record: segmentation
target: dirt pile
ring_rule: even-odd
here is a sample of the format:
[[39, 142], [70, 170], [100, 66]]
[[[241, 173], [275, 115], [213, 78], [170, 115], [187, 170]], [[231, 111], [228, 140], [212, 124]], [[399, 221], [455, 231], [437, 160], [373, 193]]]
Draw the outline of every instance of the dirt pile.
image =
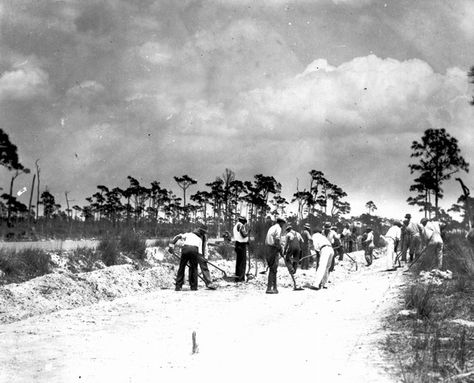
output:
[[151, 291], [155, 289], [172, 287], [174, 283], [174, 265], [164, 264], [160, 266], [138, 271], [134, 265], [126, 265], [114, 266], [86, 273], [75, 274], [65, 271], [45, 275], [20, 284], [9, 284], [0, 288], [0, 323], [7, 323], [23, 319], [28, 317], [65, 309], [88, 305], [103, 300], [108, 300], [133, 294]]

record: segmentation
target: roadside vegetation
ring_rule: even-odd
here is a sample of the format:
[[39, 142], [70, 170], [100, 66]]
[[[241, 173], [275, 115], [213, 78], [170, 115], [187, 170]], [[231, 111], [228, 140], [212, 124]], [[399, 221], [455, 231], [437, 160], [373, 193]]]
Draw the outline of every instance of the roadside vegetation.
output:
[[433, 260], [422, 258], [413, 266], [409, 284], [404, 291], [403, 308], [409, 311], [395, 313], [388, 318], [389, 327], [392, 333], [387, 337], [386, 350], [395, 367], [395, 373], [404, 383], [465, 382], [474, 382], [474, 254], [463, 238], [458, 235], [446, 235], [445, 260], [446, 270], [452, 271], [452, 280], [449, 273], [443, 274], [434, 272], [430, 274], [426, 273], [432, 269]]

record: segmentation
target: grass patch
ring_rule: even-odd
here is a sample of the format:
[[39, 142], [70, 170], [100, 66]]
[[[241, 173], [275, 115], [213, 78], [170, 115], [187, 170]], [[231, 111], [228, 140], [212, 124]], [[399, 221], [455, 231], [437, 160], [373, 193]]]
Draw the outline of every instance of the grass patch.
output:
[[441, 285], [432, 284], [426, 285], [417, 281], [417, 276], [420, 269], [430, 269], [432, 260], [421, 260], [413, 277], [414, 283], [405, 290], [405, 307], [416, 311], [416, 317], [396, 321], [393, 317], [389, 318], [389, 327], [392, 333], [387, 340], [386, 351], [395, 355], [395, 374], [405, 383], [429, 383], [449, 381], [464, 382], [474, 382], [474, 375], [462, 376], [474, 370], [474, 328], [453, 322], [460, 319], [470, 322], [474, 322], [474, 264], [471, 253], [462, 237], [446, 237], [445, 244], [444, 263], [446, 269], [453, 271], [453, 280], [444, 280]]
[[0, 268], [5, 274], [5, 283], [17, 283], [26, 281], [33, 278], [47, 274], [50, 272], [50, 266], [51, 258], [49, 254], [43, 250], [31, 248], [18, 251], [12, 250], [0, 250]]
[[119, 249], [124, 253], [134, 259], [141, 260], [145, 260], [146, 240], [141, 239], [139, 235], [132, 231], [121, 234], [119, 241]]
[[118, 264], [119, 254], [118, 242], [115, 238], [105, 237], [98, 243], [97, 250], [100, 254], [102, 260], [106, 266], [112, 266]]
[[71, 272], [75, 273], [84, 272], [89, 272], [97, 269], [97, 262], [101, 260], [101, 256], [98, 250], [86, 247], [78, 247], [72, 251], [70, 257], [73, 261], [69, 263], [68, 268]]

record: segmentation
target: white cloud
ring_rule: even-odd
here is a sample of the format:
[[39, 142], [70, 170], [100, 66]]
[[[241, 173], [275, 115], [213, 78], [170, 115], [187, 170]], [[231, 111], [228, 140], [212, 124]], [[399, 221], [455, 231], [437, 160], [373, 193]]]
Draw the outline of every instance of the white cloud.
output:
[[461, 29], [465, 32], [467, 36], [471, 38], [474, 37], [474, 2], [470, 0], [465, 2], [461, 7], [460, 18], [460, 25]]
[[31, 63], [27, 59], [19, 64], [14, 65], [12, 69], [1, 74], [0, 79], [0, 99], [26, 99], [34, 96], [47, 90], [48, 82], [48, 75], [43, 70]]
[[166, 64], [172, 61], [173, 55], [171, 49], [162, 44], [158, 42], [147, 42], [138, 48], [138, 53], [141, 58], [153, 64]]

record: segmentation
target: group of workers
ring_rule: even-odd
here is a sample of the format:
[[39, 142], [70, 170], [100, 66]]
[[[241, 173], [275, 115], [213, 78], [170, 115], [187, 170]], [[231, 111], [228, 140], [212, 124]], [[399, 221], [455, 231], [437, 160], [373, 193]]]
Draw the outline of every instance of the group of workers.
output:
[[[336, 258], [343, 261], [344, 254], [352, 252], [356, 242], [356, 233], [347, 223], [341, 233], [329, 222], [325, 223], [323, 228], [312, 229], [307, 222], [300, 233], [283, 218], [279, 217], [267, 230], [265, 238], [265, 255], [268, 268], [267, 294], [278, 294], [277, 277], [280, 256], [282, 257], [297, 289], [294, 275], [298, 268], [308, 269], [314, 265], [316, 269], [314, 284], [306, 287], [316, 290], [326, 287], [329, 275], [334, 270]], [[443, 257], [443, 241], [441, 235], [441, 223], [423, 218], [419, 224], [412, 220], [410, 214], [406, 214], [403, 223], [397, 219], [382, 238], [386, 246], [386, 265], [388, 271], [392, 271], [403, 262], [412, 262], [426, 250], [427, 255], [437, 260], [437, 267], [441, 270]], [[207, 248], [206, 238], [207, 226], [200, 226], [196, 231], [175, 236], [171, 242], [169, 251], [173, 252], [174, 245], [181, 240], [183, 244], [175, 287], [178, 292], [183, 286], [186, 266], [189, 265], [189, 282], [191, 290], [197, 290], [198, 282], [198, 265], [202, 272], [201, 278], [209, 289], [217, 288], [212, 282], [206, 260]], [[247, 254], [250, 235], [250, 230], [246, 217], [240, 216], [233, 228], [234, 247], [236, 256], [234, 282], [244, 282], [246, 276]], [[374, 233], [372, 228], [367, 228], [360, 238], [360, 243], [364, 251], [367, 267], [372, 264], [374, 256]], [[230, 241], [230, 233], [226, 238]]]
[[[392, 271], [396, 269], [397, 264], [415, 262], [425, 251], [427, 259], [436, 259], [436, 268], [441, 269], [443, 265], [443, 239], [441, 233], [444, 226], [441, 222], [424, 218], [418, 223], [413, 220], [410, 214], [406, 214], [403, 221], [396, 220], [382, 238], [387, 246], [386, 254], [387, 270]], [[400, 251], [397, 250], [401, 247]]]

